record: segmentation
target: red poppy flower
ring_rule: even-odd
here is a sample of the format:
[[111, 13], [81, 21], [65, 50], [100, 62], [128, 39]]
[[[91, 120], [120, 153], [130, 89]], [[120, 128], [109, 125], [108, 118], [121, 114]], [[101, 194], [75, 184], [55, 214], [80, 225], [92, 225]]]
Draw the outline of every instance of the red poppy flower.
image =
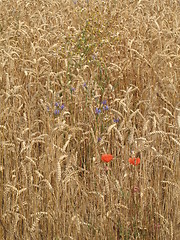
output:
[[107, 163], [111, 161], [113, 158], [114, 157], [110, 154], [103, 154], [101, 157], [101, 159], [102, 161]]
[[140, 164], [140, 158], [129, 158], [129, 163], [135, 166], [136, 165]]

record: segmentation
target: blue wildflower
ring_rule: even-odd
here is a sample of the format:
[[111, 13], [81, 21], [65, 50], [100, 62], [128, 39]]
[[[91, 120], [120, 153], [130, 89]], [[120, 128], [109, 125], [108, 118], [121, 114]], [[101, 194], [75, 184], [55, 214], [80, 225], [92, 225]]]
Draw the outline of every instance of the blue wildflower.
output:
[[59, 107], [59, 103], [57, 101], [55, 104], [56, 107]]
[[98, 137], [98, 142], [100, 142], [102, 138], [100, 137]]
[[73, 88], [72, 86], [70, 90], [72, 91], [70, 92], [72, 92], [76, 91], [75, 90], [74, 86]]
[[65, 106], [64, 105], [63, 103], [61, 106], [61, 110], [63, 110]]
[[103, 106], [103, 110], [109, 110], [109, 108], [106, 104], [106, 106]]
[[105, 105], [107, 104], [107, 101], [105, 100], [103, 100], [102, 104]]
[[119, 121], [119, 118], [115, 119], [112, 120], [116, 123], [120, 122]]
[[98, 109], [96, 106], [95, 113], [97, 114], [101, 113], [101, 109]]
[[84, 88], [87, 88], [87, 84], [85, 83], [83, 84]]
[[54, 114], [57, 115], [60, 113], [59, 109], [57, 109], [59, 110], [55, 109]]

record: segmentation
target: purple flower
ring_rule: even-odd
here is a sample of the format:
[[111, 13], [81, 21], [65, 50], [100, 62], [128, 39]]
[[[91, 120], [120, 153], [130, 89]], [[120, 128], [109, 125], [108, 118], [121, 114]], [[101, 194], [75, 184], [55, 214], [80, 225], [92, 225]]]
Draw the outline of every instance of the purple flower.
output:
[[116, 123], [120, 122], [119, 121], [119, 118], [115, 119], [112, 120]]
[[58, 115], [60, 113], [59, 108], [57, 111], [57, 108], [54, 112], [55, 115]]
[[85, 83], [83, 84], [84, 88], [87, 88], [87, 84]]
[[65, 106], [64, 105], [63, 103], [61, 106], [61, 110], [63, 110]]
[[59, 103], [57, 101], [55, 104], [56, 107], [59, 107]]
[[109, 110], [109, 108], [106, 104], [106, 106], [103, 106], [103, 110]]
[[97, 114], [101, 113], [101, 109], [98, 109], [96, 106], [95, 113]]
[[98, 137], [98, 142], [100, 142], [102, 138], [100, 137]]
[[105, 100], [103, 100], [102, 104], [105, 105], [107, 104], [107, 101]]
[[75, 90], [74, 86], [73, 88], [72, 86], [70, 90], [72, 91], [70, 92], [72, 92], [76, 91]]

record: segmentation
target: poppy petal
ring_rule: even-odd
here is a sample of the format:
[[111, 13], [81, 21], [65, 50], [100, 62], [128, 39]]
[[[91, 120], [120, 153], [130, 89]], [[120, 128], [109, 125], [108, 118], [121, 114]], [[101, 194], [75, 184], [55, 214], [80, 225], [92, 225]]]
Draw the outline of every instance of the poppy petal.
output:
[[110, 154], [103, 154], [101, 157], [101, 159], [102, 161], [107, 163], [111, 161], [113, 158], [114, 157]]
[[140, 158], [136, 158], [135, 162], [135, 166], [136, 165], [140, 164]]
[[140, 158], [129, 158], [129, 163], [135, 166], [139, 164], [140, 164]]

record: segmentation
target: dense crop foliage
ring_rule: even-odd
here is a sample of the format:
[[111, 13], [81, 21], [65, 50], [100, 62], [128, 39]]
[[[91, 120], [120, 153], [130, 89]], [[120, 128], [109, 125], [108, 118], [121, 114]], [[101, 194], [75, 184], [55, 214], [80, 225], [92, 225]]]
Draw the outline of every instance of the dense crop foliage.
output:
[[180, 36], [180, 1], [112, 0], [67, 1], [59, 0], [0, 0], [0, 7], [0, 206], [0, 239], [44, 240], [95, 239], [120, 240], [145, 239], [176, 240], [180, 239]]

